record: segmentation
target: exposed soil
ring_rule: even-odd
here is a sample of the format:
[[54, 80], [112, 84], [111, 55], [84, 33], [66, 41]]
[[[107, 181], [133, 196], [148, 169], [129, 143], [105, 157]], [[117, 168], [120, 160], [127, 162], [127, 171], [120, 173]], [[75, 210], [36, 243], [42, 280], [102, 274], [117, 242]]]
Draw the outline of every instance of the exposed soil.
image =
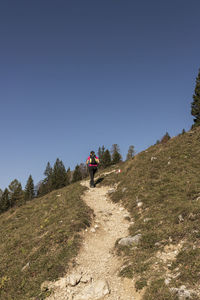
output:
[[[76, 265], [71, 272], [71, 273], [87, 275], [94, 282], [98, 280], [106, 280], [110, 289], [110, 293], [101, 299], [116, 300], [138, 300], [142, 299], [142, 295], [136, 292], [134, 286], [134, 281], [131, 279], [122, 278], [118, 276], [121, 265], [121, 261], [119, 257], [114, 254], [114, 246], [117, 239], [128, 236], [129, 221], [125, 219], [129, 214], [125, 209], [118, 204], [112, 203], [109, 199], [108, 192], [111, 187], [103, 186], [102, 187], [90, 188], [84, 193], [84, 201], [93, 209], [95, 216], [94, 221], [92, 226], [84, 232], [84, 241], [82, 247], [76, 260]], [[63, 278], [54, 284], [55, 290], [53, 294], [47, 299], [50, 300], [73, 299], [73, 295], [80, 293], [83, 287], [83, 283], [75, 286], [66, 288], [65, 283], [63, 286]], [[89, 187], [89, 181], [83, 181], [82, 185]], [[68, 275], [70, 274], [66, 274], [65, 279]]]

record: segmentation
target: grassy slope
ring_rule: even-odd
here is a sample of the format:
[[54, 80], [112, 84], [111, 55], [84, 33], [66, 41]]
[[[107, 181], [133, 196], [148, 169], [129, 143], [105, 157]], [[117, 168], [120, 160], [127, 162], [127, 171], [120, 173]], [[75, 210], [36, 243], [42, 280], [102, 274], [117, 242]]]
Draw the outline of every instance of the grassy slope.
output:
[[[137, 277], [136, 287], [139, 289], [147, 285], [146, 291], [144, 299], [176, 299], [176, 297], [171, 295], [168, 288], [164, 283], [165, 273], [170, 273], [178, 276], [172, 280], [169, 286], [178, 287], [183, 284], [190, 288], [197, 289], [200, 283], [200, 198], [200, 128], [174, 138], [163, 145], [155, 145], [137, 155], [134, 159], [123, 164], [121, 174], [115, 174], [105, 179], [101, 184], [107, 184], [119, 181], [118, 190], [112, 196], [113, 201], [117, 202], [120, 201], [127, 207], [133, 217], [134, 223], [130, 228], [130, 234], [134, 235], [138, 233], [142, 234], [141, 242], [137, 247], [123, 248], [118, 248], [118, 252], [124, 254], [126, 262], [124, 268], [121, 272], [121, 276]], [[174, 250], [181, 241], [183, 241], [183, 246], [175, 260], [168, 265], [156, 257], [156, 253], [166, 250], [167, 245], [171, 245]], [[137, 204], [140, 201], [144, 204], [140, 209]], [[153, 157], [157, 159], [150, 159]]]
[[[69, 262], [77, 254], [81, 239], [78, 233], [82, 228], [89, 226], [91, 219], [91, 211], [85, 204], [80, 197], [85, 189], [78, 184], [73, 184], [68, 187], [52, 192], [44, 197], [35, 199], [23, 206], [14, 210], [10, 210], [0, 216], [0, 299], [6, 300], [7, 299], [30, 299], [40, 294], [40, 286], [43, 281], [56, 279], [65, 272]], [[22, 269], [26, 264], [30, 265], [23, 271]], [[42, 295], [37, 299], [42, 299]]]

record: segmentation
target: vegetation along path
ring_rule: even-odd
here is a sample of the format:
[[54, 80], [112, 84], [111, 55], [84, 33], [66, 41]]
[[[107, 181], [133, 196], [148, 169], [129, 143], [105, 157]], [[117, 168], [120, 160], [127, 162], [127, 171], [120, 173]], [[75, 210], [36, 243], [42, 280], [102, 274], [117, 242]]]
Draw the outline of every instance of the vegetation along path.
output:
[[[128, 212], [118, 204], [115, 204], [110, 201], [108, 195], [112, 188], [104, 186], [86, 190], [84, 196], [84, 200], [94, 211], [95, 216], [93, 224], [91, 228], [84, 232], [84, 242], [76, 261], [76, 266], [63, 278], [61, 278], [51, 286], [53, 291], [51, 295], [45, 299], [52, 300], [58, 299], [77, 300], [103, 299], [114, 300], [137, 300], [141, 299], [141, 295], [135, 292], [133, 280], [119, 277], [118, 275], [121, 264], [120, 258], [114, 254], [114, 247], [117, 239], [127, 236], [128, 234], [129, 221], [127, 221]], [[89, 187], [89, 181], [83, 181], [82, 185]]]

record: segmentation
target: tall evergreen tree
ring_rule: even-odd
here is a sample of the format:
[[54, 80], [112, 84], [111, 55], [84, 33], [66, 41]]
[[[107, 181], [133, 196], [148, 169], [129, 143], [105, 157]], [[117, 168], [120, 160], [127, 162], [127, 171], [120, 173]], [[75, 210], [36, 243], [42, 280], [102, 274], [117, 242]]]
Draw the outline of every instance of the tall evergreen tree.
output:
[[66, 170], [64, 165], [62, 161], [57, 158], [57, 159], [54, 165], [52, 177], [52, 185], [53, 189], [58, 189], [63, 187], [66, 186]]
[[83, 179], [87, 177], [88, 173], [86, 165], [83, 163], [82, 162], [79, 166], [82, 178]]
[[120, 150], [118, 144], [113, 144], [111, 149], [112, 157], [112, 164], [116, 164], [120, 162], [122, 159], [120, 152]]
[[74, 182], [78, 181], [82, 179], [82, 175], [81, 172], [79, 164], [78, 166], [77, 164], [73, 173], [72, 182]]
[[9, 186], [10, 194], [9, 201], [10, 199], [10, 207], [14, 207], [12, 206], [17, 205], [19, 206], [23, 204], [24, 204], [25, 200], [24, 199], [24, 193], [22, 189], [21, 183], [16, 179], [12, 181]]
[[69, 185], [71, 183], [72, 177], [70, 167], [67, 169], [66, 176], [66, 185]]
[[37, 192], [37, 197], [40, 197], [48, 193], [47, 186], [48, 185], [43, 182], [45, 181], [42, 181], [39, 186]]
[[105, 168], [111, 165], [111, 155], [109, 150], [107, 149], [106, 149], [102, 157], [101, 161], [101, 165], [104, 169]]
[[182, 133], [182, 135], [186, 133], [185, 129], [183, 129], [181, 135]]
[[101, 155], [103, 156], [105, 152], [105, 146], [103, 145], [101, 149]]
[[4, 212], [9, 209], [10, 205], [9, 196], [9, 192], [7, 188], [6, 188], [3, 193], [0, 199], [0, 213]]
[[31, 175], [30, 175], [27, 181], [27, 183], [25, 187], [25, 191], [24, 196], [26, 201], [29, 200], [30, 200], [34, 198], [34, 183]]
[[43, 182], [43, 186], [42, 188], [44, 194], [44, 192], [46, 193], [50, 193], [48, 192], [52, 191], [53, 187], [53, 170], [50, 164], [50, 162], [48, 162], [46, 168], [44, 172], [45, 177], [46, 176]]
[[100, 146], [98, 149], [97, 155], [98, 153], [98, 158], [101, 159], [102, 155], [102, 150]]
[[170, 136], [168, 132], [166, 132], [166, 134], [162, 137], [161, 142], [163, 144], [167, 143], [168, 141], [168, 139], [169, 141], [171, 137]]
[[196, 127], [196, 126], [200, 126], [200, 68], [199, 71], [198, 75], [196, 79], [196, 84], [194, 93], [193, 97], [193, 101], [191, 105], [191, 113], [195, 118], [194, 117], [194, 122], [193, 126]]
[[128, 160], [134, 157], [135, 153], [134, 146], [132, 145], [130, 145], [128, 151], [126, 158], [126, 160]]

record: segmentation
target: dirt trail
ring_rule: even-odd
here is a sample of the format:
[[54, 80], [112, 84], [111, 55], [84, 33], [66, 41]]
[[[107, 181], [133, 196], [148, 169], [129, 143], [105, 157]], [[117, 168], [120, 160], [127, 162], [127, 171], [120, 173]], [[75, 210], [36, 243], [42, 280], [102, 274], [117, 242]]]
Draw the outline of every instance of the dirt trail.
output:
[[[83, 245], [76, 260], [76, 267], [72, 270], [73, 274], [83, 274], [90, 278], [94, 282], [98, 280], [106, 280], [110, 289], [110, 293], [102, 298], [100, 299], [115, 300], [141, 300], [141, 294], [136, 293], [133, 280], [120, 278], [118, 274], [121, 264], [120, 258], [113, 253], [114, 246], [117, 239], [127, 236], [128, 232], [129, 223], [125, 218], [129, 214], [124, 208], [117, 204], [112, 203], [109, 199], [108, 194], [109, 187], [102, 186], [87, 190], [84, 195], [84, 201], [94, 210], [95, 218], [93, 224], [93, 226], [84, 232], [84, 240]], [[79, 284], [73, 287], [67, 288], [65, 283], [63, 285], [64, 277], [55, 283], [56, 288], [54, 294], [47, 298], [49, 300], [80, 299], [77, 295], [83, 289], [83, 285]], [[83, 181], [82, 185], [89, 187], [89, 181]], [[90, 299], [86, 297], [85, 299]]]

